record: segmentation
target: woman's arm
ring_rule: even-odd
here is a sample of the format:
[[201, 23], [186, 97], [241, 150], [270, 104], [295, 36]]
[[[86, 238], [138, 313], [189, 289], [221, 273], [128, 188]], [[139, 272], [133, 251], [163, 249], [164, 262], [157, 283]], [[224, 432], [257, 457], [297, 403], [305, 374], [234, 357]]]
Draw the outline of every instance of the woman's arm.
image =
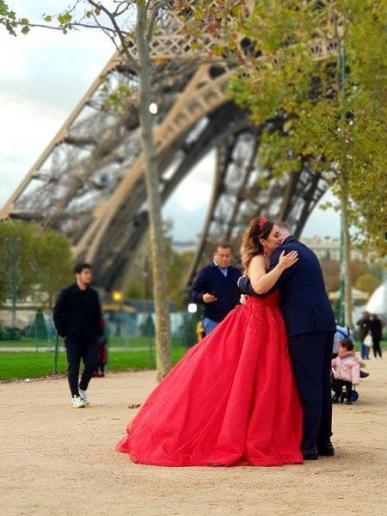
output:
[[285, 251], [282, 251], [278, 263], [270, 272], [266, 272], [264, 256], [260, 255], [254, 256], [249, 265], [248, 270], [248, 274], [252, 287], [257, 294], [263, 294], [269, 291], [276, 283], [283, 272], [285, 270], [297, 262], [298, 258], [298, 254], [296, 251], [292, 251], [285, 256]]

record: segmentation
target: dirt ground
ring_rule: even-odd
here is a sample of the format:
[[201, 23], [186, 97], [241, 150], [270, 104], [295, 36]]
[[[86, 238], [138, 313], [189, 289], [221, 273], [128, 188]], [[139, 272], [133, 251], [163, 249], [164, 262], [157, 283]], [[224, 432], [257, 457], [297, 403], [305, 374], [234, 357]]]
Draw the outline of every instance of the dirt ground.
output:
[[127, 423], [137, 411], [128, 408], [128, 403], [142, 402], [155, 384], [153, 372], [143, 372], [112, 374], [104, 379], [93, 379], [89, 389], [93, 405], [84, 409], [72, 409], [68, 403], [67, 385], [65, 379], [0, 384], [0, 499], [0, 513], [7, 516], [20, 515], [77, 515], [84, 512], [93, 515], [231, 515], [238, 514], [261, 515], [296, 515], [369, 514], [373, 516], [387, 515], [387, 357], [383, 360], [371, 360], [368, 369], [372, 375], [361, 383], [359, 401], [351, 406], [334, 406], [334, 441], [337, 452], [335, 458], [323, 458], [300, 465], [274, 468], [237, 467], [233, 468], [169, 468], [135, 465], [127, 456], [114, 451], [115, 444], [123, 434]]

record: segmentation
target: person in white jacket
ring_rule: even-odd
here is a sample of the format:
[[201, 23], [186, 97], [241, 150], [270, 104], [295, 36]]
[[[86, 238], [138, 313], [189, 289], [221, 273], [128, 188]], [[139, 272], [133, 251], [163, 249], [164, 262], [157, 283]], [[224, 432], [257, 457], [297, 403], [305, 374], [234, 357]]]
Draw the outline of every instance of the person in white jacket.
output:
[[[338, 352], [338, 356], [332, 360], [332, 368], [334, 379], [332, 385], [332, 389], [335, 394], [332, 402], [343, 402], [346, 397], [346, 404], [352, 404], [352, 387], [359, 384], [360, 372], [360, 363], [358, 358], [356, 357], [353, 342], [351, 338], [347, 337], [340, 342], [340, 346]], [[344, 394], [343, 390], [344, 386], [346, 390]]]

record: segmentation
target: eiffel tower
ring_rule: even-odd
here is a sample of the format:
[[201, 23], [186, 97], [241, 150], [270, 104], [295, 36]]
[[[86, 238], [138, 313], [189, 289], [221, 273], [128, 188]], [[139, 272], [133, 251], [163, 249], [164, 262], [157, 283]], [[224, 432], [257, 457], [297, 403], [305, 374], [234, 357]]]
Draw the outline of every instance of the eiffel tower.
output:
[[[108, 291], [120, 286], [147, 232], [148, 220], [144, 176], [144, 156], [141, 149], [138, 107], [138, 80], [136, 72], [117, 51], [108, 62], [32, 167], [0, 212], [0, 219], [20, 219], [51, 227], [69, 236], [76, 259], [84, 259], [94, 264], [96, 284]], [[299, 235], [306, 221], [327, 187], [322, 177], [306, 169], [279, 179], [258, 168], [256, 157], [259, 140], [259, 130], [251, 125], [247, 114], [239, 109], [224, 93], [231, 72], [226, 65], [212, 59], [211, 47], [214, 43], [210, 36], [204, 35], [199, 60], [194, 42], [184, 29], [184, 21], [172, 8], [159, 17], [157, 29], [150, 45], [153, 73], [154, 102], [157, 106], [154, 129], [157, 148], [162, 201], [165, 202], [198, 162], [211, 150], [216, 149], [216, 165], [211, 197], [205, 222], [190, 271], [190, 278], [208, 257], [209, 247], [213, 241], [237, 239], [250, 219], [258, 214], [286, 220], [295, 234]], [[314, 39], [310, 46], [316, 60], [325, 60], [336, 52], [335, 43]], [[117, 109], [106, 101], [112, 94], [121, 96]], [[128, 47], [132, 57], [136, 60], [136, 48], [134, 42]], [[264, 175], [266, 186], [260, 186]]]

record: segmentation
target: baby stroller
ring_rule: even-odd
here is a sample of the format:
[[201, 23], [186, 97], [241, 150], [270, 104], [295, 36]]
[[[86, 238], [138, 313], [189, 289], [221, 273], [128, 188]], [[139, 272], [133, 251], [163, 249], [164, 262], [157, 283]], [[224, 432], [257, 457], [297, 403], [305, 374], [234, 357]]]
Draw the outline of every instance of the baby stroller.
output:
[[347, 387], [339, 383], [340, 381], [335, 379], [332, 372], [331, 374], [331, 388], [333, 392], [332, 401], [334, 403], [343, 403], [348, 401], [355, 402], [359, 399], [359, 394], [357, 391], [355, 386], [352, 386], [350, 400], [349, 399], [349, 394], [347, 391]]
[[[333, 392], [332, 403], [342, 403], [344, 402], [349, 403], [355, 402], [359, 399], [359, 395], [355, 387], [350, 382], [337, 379], [334, 376], [332, 367], [331, 374], [331, 388]], [[336, 325], [336, 332], [334, 338], [332, 360], [332, 364], [333, 366], [333, 361], [340, 353], [340, 348], [342, 347], [355, 353], [353, 339], [351, 332], [349, 328]], [[359, 374], [360, 378], [365, 378], [370, 374], [360, 369]], [[359, 361], [360, 366], [365, 365], [360, 362]]]

